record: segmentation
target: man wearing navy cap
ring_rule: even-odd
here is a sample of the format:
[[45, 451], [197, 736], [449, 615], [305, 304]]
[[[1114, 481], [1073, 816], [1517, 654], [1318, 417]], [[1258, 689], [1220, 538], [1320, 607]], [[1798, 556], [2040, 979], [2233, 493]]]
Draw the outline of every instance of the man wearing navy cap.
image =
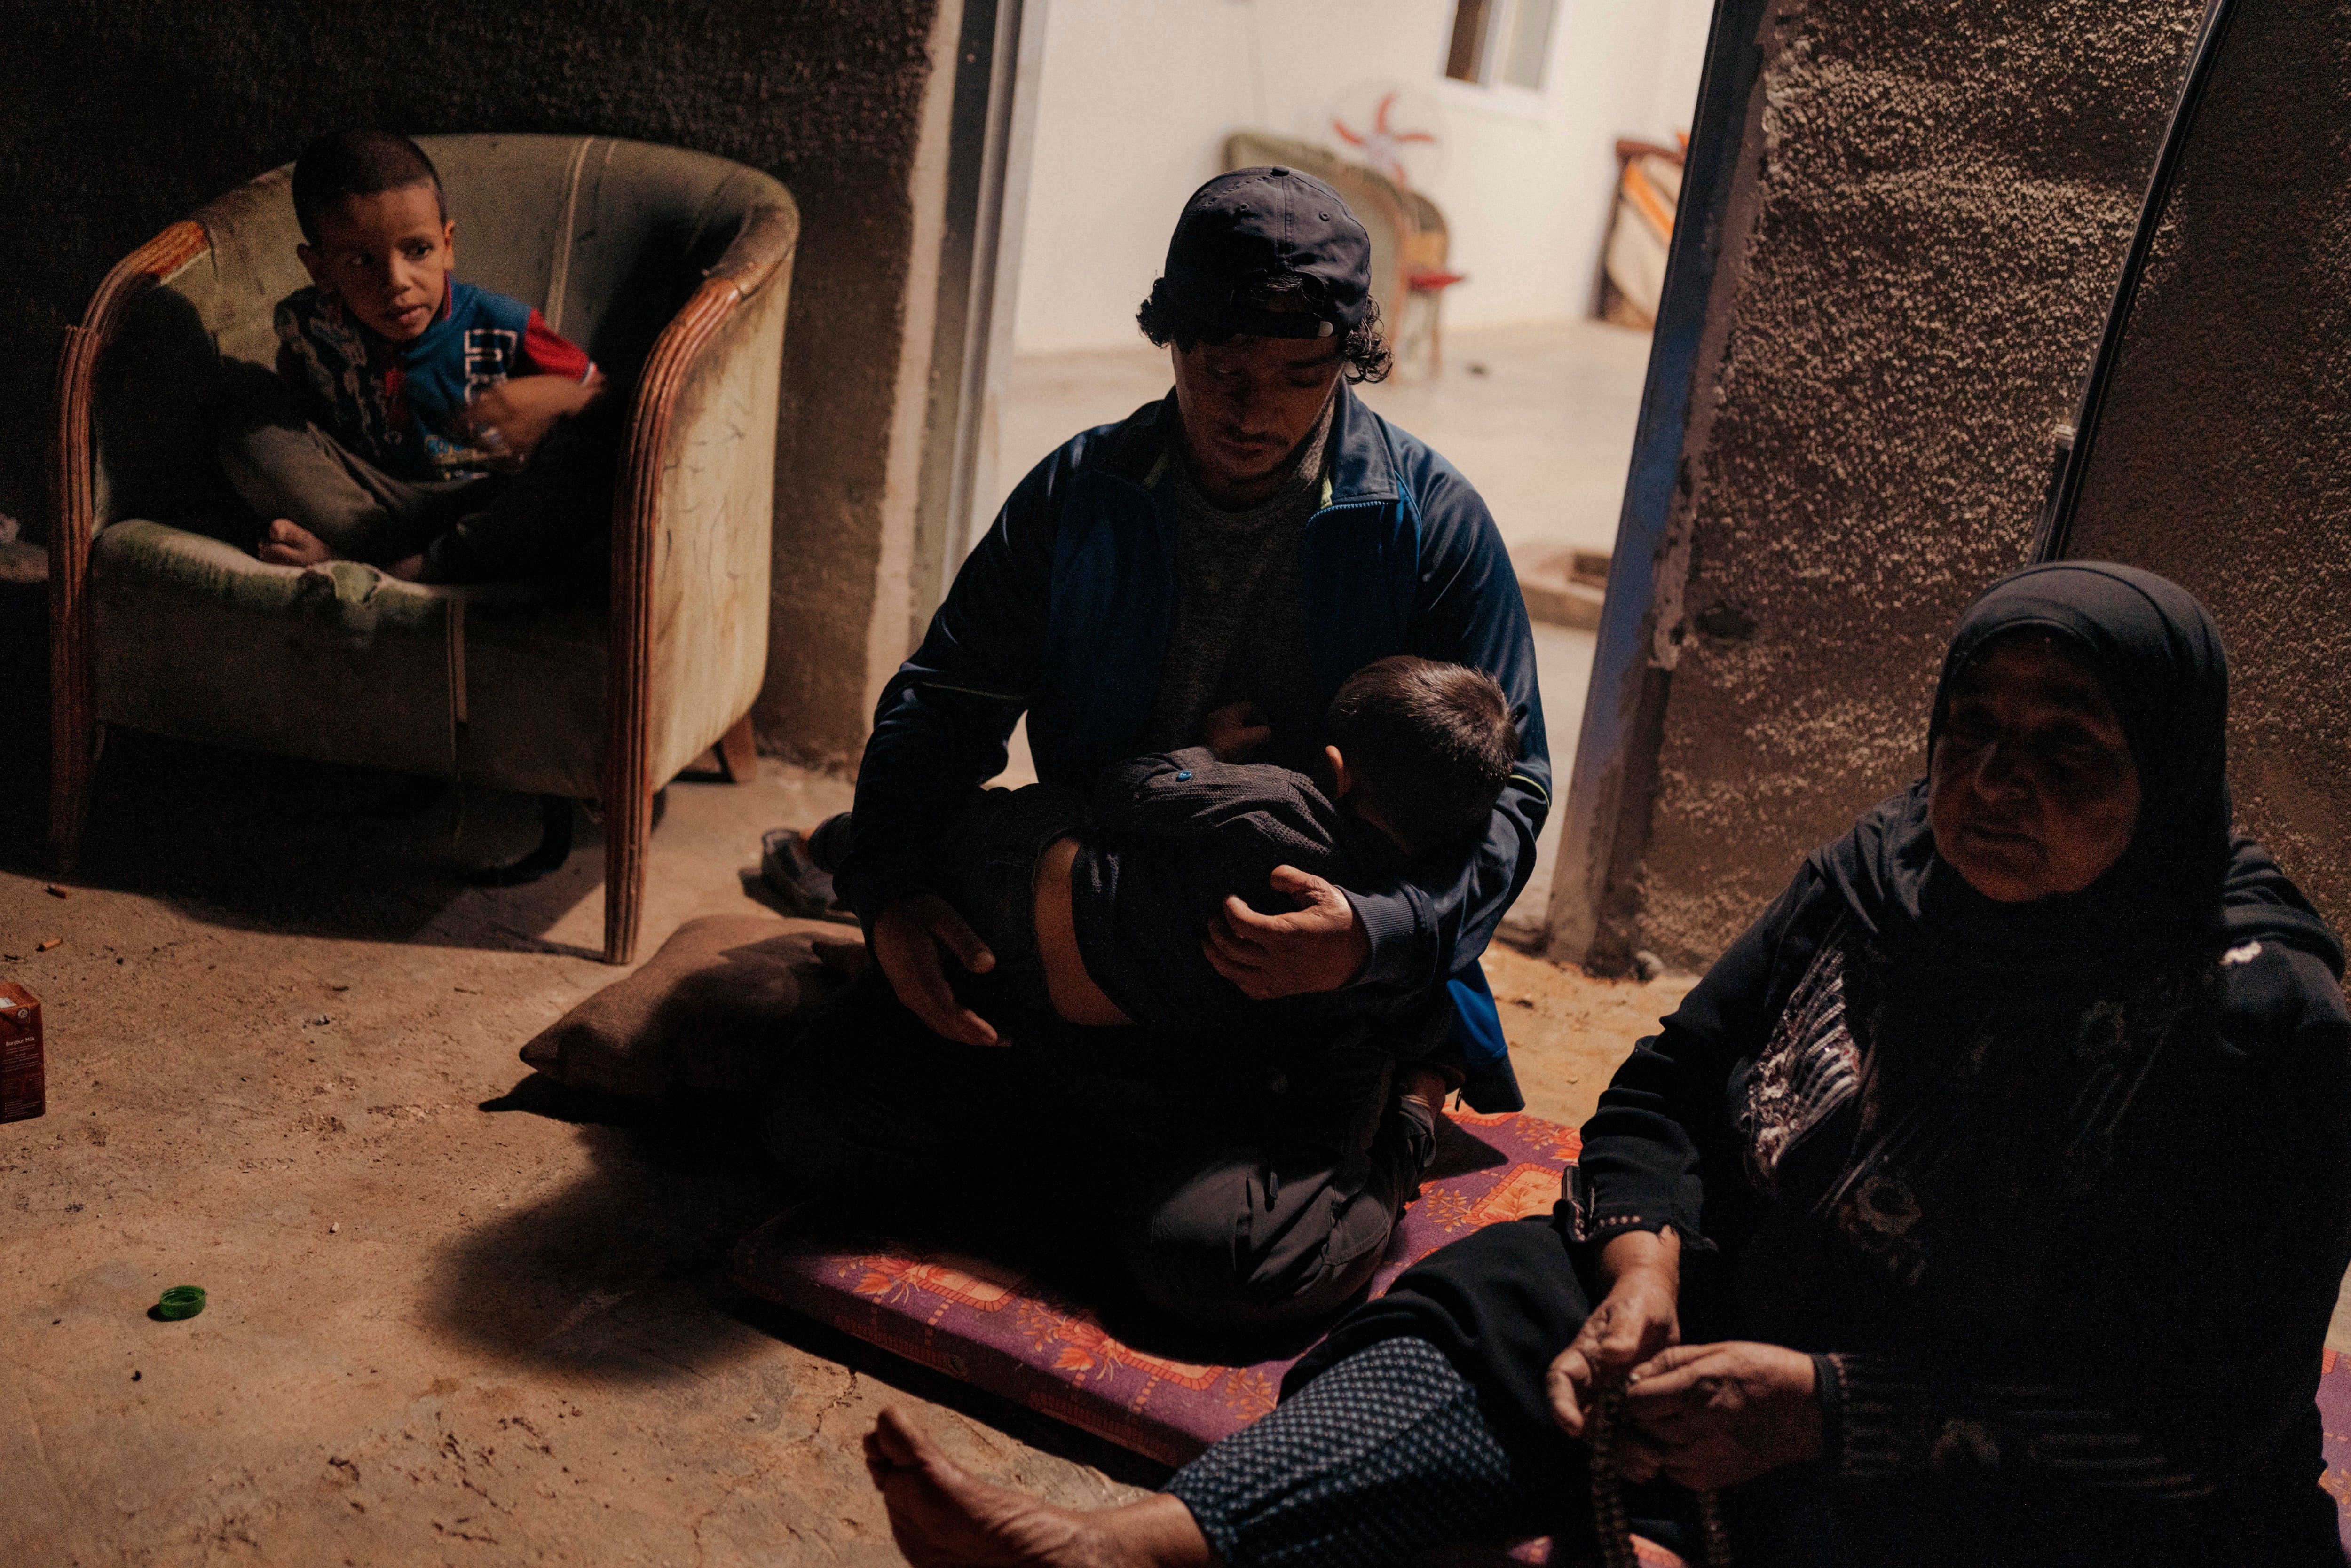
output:
[[[1364, 988], [1407, 995], [1449, 985], [1460, 1017], [1444, 1058], [1473, 1107], [1499, 1112], [1521, 1105], [1477, 957], [1530, 873], [1548, 800], [1549, 768], [1530, 630], [1515, 576], [1482, 499], [1447, 462], [1365, 407], [1352, 384], [1385, 375], [1365, 231], [1332, 189], [1304, 173], [1274, 166], [1220, 175], [1190, 197], [1138, 323], [1174, 364], [1173, 395], [1069, 441], [1027, 476], [964, 565], [920, 647], [884, 690], [857, 782], [854, 845], [837, 878], [904, 1012], [867, 1021], [826, 1103], [833, 1124], [804, 1134], [853, 1145], [878, 1183], [1055, 1179], [1054, 1198], [1111, 1182], [1117, 1251], [1151, 1296], [1208, 1325], [1295, 1322], [1335, 1311], [1364, 1282], [1392, 1226], [1396, 1195], [1365, 1191], [1361, 1154], [1329, 1127], [1376, 1125], [1377, 1109], [1317, 1103], [1313, 1085], [1225, 1060], [1213, 1040], [1104, 1046], [1105, 1031], [1007, 1030], [957, 997], [957, 971], [984, 972], [994, 959], [932, 884], [937, 834], [956, 802], [1005, 767], [1008, 735], [1025, 709], [1039, 778], [1082, 789], [1109, 763], [1202, 743], [1210, 716], [1257, 744], [1261, 759], [1304, 767], [1319, 749], [1314, 728], [1343, 680], [1370, 661], [1400, 653], [1477, 667], [1500, 681], [1520, 736], [1521, 759], [1475, 851], [1374, 887], [1343, 889], [1302, 875], [1287, 887], [1297, 910], [1270, 916], [1230, 904], [1208, 953], [1217, 972], [1253, 998]], [[1325, 1130], [1299, 1146], [1230, 1146], [1222, 1114], [1195, 1111], [1205, 1081], [1221, 1109], [1255, 1106]], [[1159, 1152], [1151, 1176], [1128, 1180], [1089, 1164], [1145, 1145]]]

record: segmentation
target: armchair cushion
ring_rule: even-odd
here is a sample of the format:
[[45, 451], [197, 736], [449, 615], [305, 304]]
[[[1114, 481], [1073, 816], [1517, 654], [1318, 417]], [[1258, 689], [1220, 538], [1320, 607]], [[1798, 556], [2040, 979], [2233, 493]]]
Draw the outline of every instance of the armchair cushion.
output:
[[512, 584], [445, 589], [400, 581], [360, 563], [339, 560], [306, 570], [266, 564], [226, 542], [152, 520], [127, 520], [103, 531], [94, 543], [90, 571], [99, 718], [150, 732], [319, 759], [496, 782], [502, 787], [585, 799], [599, 793], [605, 632], [601, 592], [584, 600]]

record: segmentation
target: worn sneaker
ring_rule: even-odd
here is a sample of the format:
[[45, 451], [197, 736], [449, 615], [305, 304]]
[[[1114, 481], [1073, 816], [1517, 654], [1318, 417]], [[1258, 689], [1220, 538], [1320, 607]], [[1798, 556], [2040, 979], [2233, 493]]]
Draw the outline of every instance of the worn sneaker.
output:
[[762, 835], [761, 882], [798, 915], [856, 925], [857, 916], [837, 898], [832, 874], [819, 868], [810, 855], [806, 836], [794, 828], [779, 828]]

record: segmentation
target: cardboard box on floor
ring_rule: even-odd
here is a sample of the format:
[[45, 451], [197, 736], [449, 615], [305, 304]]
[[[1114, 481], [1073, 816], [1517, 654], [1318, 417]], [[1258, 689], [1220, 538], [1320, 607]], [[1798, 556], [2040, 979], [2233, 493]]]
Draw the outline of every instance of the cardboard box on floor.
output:
[[31, 1119], [45, 1113], [45, 1058], [42, 1008], [38, 998], [16, 982], [0, 981], [0, 1123]]

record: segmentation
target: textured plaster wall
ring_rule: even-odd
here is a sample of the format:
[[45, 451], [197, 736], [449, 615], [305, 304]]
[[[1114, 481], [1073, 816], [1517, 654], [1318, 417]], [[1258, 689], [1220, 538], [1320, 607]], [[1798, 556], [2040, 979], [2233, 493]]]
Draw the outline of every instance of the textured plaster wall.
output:
[[1716, 324], [1719, 352], [1702, 364], [1666, 555], [1688, 572], [1661, 571], [1661, 625], [1671, 673], [1655, 806], [1635, 910], [1603, 928], [1597, 961], [1646, 946], [1675, 964], [1699, 965], [1719, 952], [1783, 885], [1804, 854], [1922, 769], [1925, 710], [1947, 631], [1967, 599], [2025, 554], [2048, 474], [2054, 424], [2072, 414], [2200, 11], [2193, 2], [1813, 0], [1776, 9], [1767, 52], [1760, 140], [1732, 206], [1752, 227], [1726, 242], [1728, 320]]
[[791, 188], [802, 214], [779, 416], [774, 594], [769, 678], [758, 712], [766, 747], [819, 764], [852, 760], [867, 724], [867, 653], [883, 557], [891, 428], [899, 402], [902, 331], [914, 222], [910, 193], [938, 0], [720, 0], [648, 5], [618, 0], [549, 0], [526, 7], [463, 0], [425, 7], [360, 7], [278, 0], [215, 0], [200, 7], [112, 0], [55, 0], [12, 8], [0, 62], [0, 188], [9, 194], [13, 239], [0, 289], [0, 510], [37, 521], [45, 505], [41, 462], [59, 339], [114, 261], [212, 196], [293, 156], [309, 136], [341, 124], [379, 123], [411, 131], [553, 131], [631, 137], [713, 152], [768, 170]]
[[2351, 864], [2344, 854], [2351, 802], [2343, 760], [2351, 746], [2351, 210], [2342, 179], [2351, 151], [2351, 111], [2340, 87], [2351, 75], [2351, 15], [2338, 5], [2242, 3], [2226, 37], [2134, 308], [2094, 445], [2068, 555], [2126, 560], [2159, 570], [2198, 591], [2220, 620], [2233, 664], [2231, 769], [2240, 824], [2263, 841], [2338, 926], [2351, 920]]

